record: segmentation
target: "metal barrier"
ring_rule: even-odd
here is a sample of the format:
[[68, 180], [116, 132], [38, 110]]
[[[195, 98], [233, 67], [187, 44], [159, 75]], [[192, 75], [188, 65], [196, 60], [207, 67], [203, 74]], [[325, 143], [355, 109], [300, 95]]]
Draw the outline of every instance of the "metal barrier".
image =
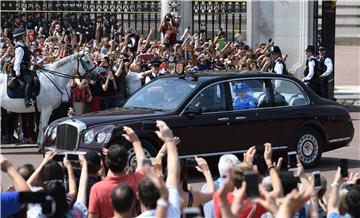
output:
[[[36, 1], [20, 0], [15, 1], [5, 0], [1, 0], [1, 15], [14, 15], [19, 13], [32, 16], [42, 22], [41, 24], [48, 28], [49, 24], [48, 21], [56, 17], [63, 21], [63, 24], [67, 24], [68, 15], [75, 14], [80, 18], [88, 16], [92, 22], [103, 22], [111, 16], [116, 15], [116, 20], [122, 27], [135, 29], [142, 34], [147, 34], [150, 28], [153, 27], [157, 30], [161, 17], [160, 13], [161, 9], [161, 0], [155, 0], [105, 1], [104, 0], [76, 1], [50, 1], [40, 0]], [[192, 5], [193, 10], [192, 25], [194, 32], [197, 32], [206, 30], [208, 37], [214, 37], [220, 26], [225, 30], [226, 37], [233, 40], [236, 32], [243, 33], [242, 25], [245, 21], [246, 16], [242, 16], [246, 13], [246, 1], [232, 0], [209, 0], [207, 1], [193, 0]], [[155, 38], [159, 38], [159, 33], [155, 32]], [[10, 25], [14, 25], [12, 22]]]

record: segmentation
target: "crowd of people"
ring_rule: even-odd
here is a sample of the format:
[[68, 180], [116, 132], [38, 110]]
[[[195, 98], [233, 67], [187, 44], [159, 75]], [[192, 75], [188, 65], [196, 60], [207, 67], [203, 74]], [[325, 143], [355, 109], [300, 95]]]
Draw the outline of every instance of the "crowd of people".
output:
[[[218, 163], [219, 177], [214, 181], [206, 160], [200, 157], [184, 161], [179, 158], [177, 150], [181, 139], [173, 135], [172, 130], [162, 121], [157, 121], [157, 135], [164, 143], [156, 157], [146, 158], [140, 140], [131, 128], [125, 126], [123, 136], [133, 147], [136, 157], [136, 166], [127, 167], [128, 157], [127, 149], [123, 145], [115, 144], [99, 153], [92, 151], [78, 155], [78, 161], [73, 162], [69, 155], [62, 156], [50, 152], [46, 154], [40, 165], [36, 168], [29, 163], [17, 168], [4, 156], [0, 155], [1, 170], [9, 176], [13, 184], [1, 193], [1, 217], [52, 217], [56, 218], [67, 217], [160, 217], [227, 217], [275, 217], [279, 218], [302, 217], [326, 217], [330, 218], [345, 217], [360, 218], [360, 183], [359, 174], [350, 173], [345, 177], [339, 166], [331, 182], [322, 176], [317, 186], [313, 175], [306, 175], [303, 166], [298, 162], [295, 171], [288, 171], [281, 157], [274, 163], [271, 143], [265, 143], [262, 148], [253, 146], [248, 149], [241, 160], [231, 153], [221, 156]], [[187, 171], [194, 167], [204, 176], [206, 183], [201, 191], [194, 190], [188, 183]], [[328, 182], [332, 183], [328, 192]]]
[[[50, 121], [67, 115], [68, 107], [73, 107], [75, 114], [79, 115], [88, 112], [93, 112], [122, 106], [126, 99], [147, 82], [160, 76], [188, 71], [196, 72], [201, 71], [249, 70], [285, 74], [289, 73], [285, 64], [287, 56], [282, 54], [280, 48], [271, 41], [258, 44], [255, 49], [246, 44], [243, 36], [236, 34], [234, 41], [227, 40], [225, 32], [220, 28], [214, 39], [209, 38], [205, 32], [195, 33], [188, 26], [180, 36], [177, 21], [171, 14], [167, 14], [162, 20], [157, 30], [151, 28], [147, 35], [141, 35], [135, 30], [122, 28], [114, 15], [106, 16], [102, 22], [93, 23], [88, 15], [80, 16], [71, 13], [66, 18], [56, 17], [48, 20], [39, 15], [20, 15], [16, 16], [3, 14], [0, 32], [0, 69], [2, 73], [8, 74], [15, 73], [21, 79], [20, 73], [16, 64], [13, 68], [15, 60], [15, 48], [19, 49], [16, 43], [23, 40], [20, 47], [25, 46], [30, 50], [30, 61], [29, 68], [44, 67], [61, 59], [70, 54], [81, 51], [88, 52], [92, 60], [100, 69], [98, 77], [95, 81], [88, 78], [77, 78], [70, 81], [63, 93], [61, 105], [53, 113]], [[12, 143], [20, 141], [24, 143], [33, 143], [35, 139], [35, 131], [34, 113], [18, 115], [2, 109], [3, 144]], [[323, 97], [327, 97], [327, 80], [333, 68], [328, 67], [329, 58], [323, 58], [321, 64], [311, 65], [316, 51], [312, 50], [311, 61], [307, 61], [307, 66], [304, 79], [316, 92], [320, 94], [319, 86], [312, 85], [321, 82]], [[162, 34], [162, 40], [156, 40], [154, 36], [155, 30]], [[23, 137], [14, 137], [14, 129], [18, 129], [18, 135]], [[31, 102], [25, 97], [26, 105], [31, 106]], [[317, 73], [318, 69], [327, 73]]]

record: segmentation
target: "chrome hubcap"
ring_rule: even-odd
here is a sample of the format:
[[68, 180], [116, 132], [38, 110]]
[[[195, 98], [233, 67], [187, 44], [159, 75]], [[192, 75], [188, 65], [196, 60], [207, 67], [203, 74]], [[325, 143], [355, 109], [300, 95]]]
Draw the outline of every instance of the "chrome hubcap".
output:
[[315, 136], [310, 134], [304, 134], [299, 140], [297, 147], [297, 152], [300, 160], [304, 163], [310, 163], [314, 161], [315, 161], [319, 151], [319, 147], [318, 142]]
[[[130, 169], [128, 168], [133, 169], [135, 170], [137, 166], [136, 157], [136, 156], [134, 148], [132, 148], [128, 150], [128, 163], [126, 168], [125, 171], [127, 171]], [[149, 159], [151, 158], [151, 154], [150, 153], [147, 149], [143, 148], [145, 154], [145, 158], [149, 158]]]

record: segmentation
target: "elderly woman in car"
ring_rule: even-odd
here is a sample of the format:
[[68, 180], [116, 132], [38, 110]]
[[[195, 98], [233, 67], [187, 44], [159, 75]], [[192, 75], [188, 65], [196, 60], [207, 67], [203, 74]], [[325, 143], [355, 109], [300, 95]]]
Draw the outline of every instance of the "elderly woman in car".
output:
[[256, 107], [258, 103], [257, 99], [249, 95], [248, 96], [249, 86], [245, 83], [240, 83], [233, 86], [233, 90], [236, 94], [237, 95], [233, 103], [233, 108], [234, 110], [247, 109], [254, 108]]

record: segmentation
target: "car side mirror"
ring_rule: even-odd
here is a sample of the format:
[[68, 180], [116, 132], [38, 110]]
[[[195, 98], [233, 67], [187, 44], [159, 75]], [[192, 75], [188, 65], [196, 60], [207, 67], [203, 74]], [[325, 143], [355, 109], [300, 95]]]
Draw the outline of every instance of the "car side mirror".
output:
[[186, 113], [188, 115], [197, 115], [201, 114], [202, 111], [200, 106], [198, 105], [191, 105], [187, 108]]

